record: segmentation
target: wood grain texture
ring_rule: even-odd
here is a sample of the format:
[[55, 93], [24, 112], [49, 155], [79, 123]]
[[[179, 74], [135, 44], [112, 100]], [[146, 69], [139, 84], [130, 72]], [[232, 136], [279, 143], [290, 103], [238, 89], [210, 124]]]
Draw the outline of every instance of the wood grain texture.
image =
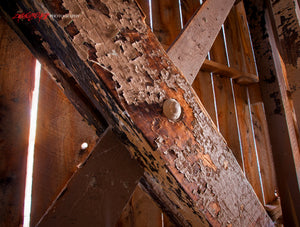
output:
[[[236, 107], [234, 94], [233, 94], [231, 81], [229, 78], [223, 77], [223, 74], [215, 74], [213, 78], [214, 82], [214, 86], [217, 106], [218, 119], [219, 123], [219, 129], [222, 134], [227, 142], [228, 146], [230, 147], [238, 162], [242, 169], [244, 168], [243, 164], [241, 147], [240, 142], [240, 138], [239, 131], [238, 127], [240, 122], [238, 120], [236, 116]], [[222, 30], [221, 30], [218, 35], [214, 43], [210, 52], [211, 59], [222, 64], [227, 65], [227, 60], [225, 43]]]
[[282, 77], [282, 69], [280, 69], [280, 62], [273, 34], [270, 20], [266, 10], [267, 9], [263, 2], [259, 1], [245, 1], [245, 7], [251, 33], [255, 55], [257, 62], [258, 71], [260, 76], [260, 83], [262, 98], [264, 102], [270, 137], [274, 160], [276, 175], [281, 201], [284, 222], [286, 226], [297, 226], [299, 222], [299, 216], [296, 211], [300, 210], [299, 204], [300, 204], [299, 188], [295, 166], [293, 156], [293, 149], [287, 124], [288, 112], [284, 111], [287, 110], [284, 103], [286, 99], [282, 96], [286, 93], [281, 93], [280, 89]]
[[39, 223], [40, 226], [115, 226], [120, 216], [122, 210], [142, 175], [143, 171], [139, 166], [136, 160], [132, 159], [129, 153], [115, 135], [109, 128], [103, 135], [98, 143], [83, 166], [76, 171], [52, 207]]
[[[184, 30], [173, 45], [170, 48], [168, 52], [169, 57], [185, 76], [188, 82], [192, 84], [202, 65], [215, 39], [218, 34], [220, 29], [233, 5], [234, 1], [232, 0], [212, 0], [214, 1], [208, 0], [203, 4], [190, 22], [186, 25]], [[200, 32], [198, 31], [200, 26]]]
[[137, 185], [130, 199], [124, 208], [121, 216], [116, 225], [116, 227], [138, 227], [142, 226], [147, 227], [158, 227], [163, 226], [162, 212], [155, 202], [151, 199], [149, 195], [144, 192], [140, 185]]
[[31, 100], [34, 83], [34, 75], [35, 59], [27, 48], [12, 29], [6, 23], [1, 17], [0, 19], [0, 61], [1, 59], [0, 68], [0, 139], [0, 198], [1, 202], [0, 211], [0, 226], [12, 227], [21, 225], [23, 222], [23, 210], [27, 155], [29, 135], [30, 118]]
[[[80, 164], [84, 162], [94, 147], [97, 141], [96, 129], [88, 124], [77, 111], [46, 71], [42, 70], [41, 76], [39, 100], [35, 150], [33, 177], [33, 189], [31, 219], [32, 226], [35, 226], [47, 210], [76, 170]], [[83, 150], [80, 145], [85, 142], [88, 143], [88, 148]]]
[[[279, 50], [286, 69], [286, 77], [288, 85], [288, 90], [294, 109], [296, 130], [298, 135], [298, 144], [300, 141], [299, 137], [300, 131], [300, 109], [299, 105], [300, 101], [300, 80], [299, 76], [300, 72], [300, 32], [299, 17], [300, 13], [299, 6], [299, 2], [292, 0], [284, 1], [269, 1], [271, 4], [272, 18], [274, 21], [275, 27], [276, 39], [278, 39], [279, 46]], [[300, 171], [298, 168], [298, 178], [299, 180]]]
[[[241, 146], [243, 160], [244, 170], [248, 180], [249, 180], [261, 202], [263, 202], [263, 195], [260, 177], [260, 171], [257, 156], [256, 144], [253, 131], [249, 105], [250, 105], [248, 98], [248, 88], [244, 86], [238, 85], [237, 83], [233, 83], [233, 87], [235, 98], [239, 127]], [[241, 33], [244, 31], [240, 31], [237, 21], [237, 13], [236, 6], [234, 6], [229, 15], [225, 23], [225, 29], [228, 51], [230, 66], [236, 68], [242, 71], [246, 71], [244, 52], [241, 37]]]
[[[61, 25], [52, 19], [33, 24], [26, 24], [26, 29], [35, 32], [39, 31], [39, 40], [48, 44], [57, 57], [63, 62], [62, 67], [66, 67], [83, 90], [97, 108], [115, 128], [132, 155], [140, 160], [141, 164], [148, 173], [160, 186], [157, 191], [158, 198], [165, 198], [170, 202], [166, 204], [170, 209], [175, 218], [182, 225], [206, 226], [211, 225], [219, 226], [227, 224], [238, 225], [273, 225], [247, 181], [234, 157], [191, 88], [182, 75], [168, 57], [153, 34], [144, 23], [142, 16], [134, 1], [116, 1], [110, 0], [105, 6], [93, 3], [89, 6], [86, 2], [65, 0], [63, 6], [70, 15], [79, 8], [82, 12], [81, 17], [72, 19], [79, 32], [73, 39], [62, 29]], [[183, 114], [180, 121], [172, 122], [162, 115], [161, 109], [164, 99], [175, 98], [181, 105]], [[56, 9], [41, 2], [30, 3], [21, 1], [17, 4], [24, 10], [38, 10], [45, 9], [56, 14]], [[9, 15], [14, 13], [5, 0], [1, 5]], [[95, 56], [90, 56], [86, 48], [86, 41], [94, 48]], [[62, 7], [61, 3], [57, 2], [58, 6]]]
[[269, 135], [269, 131], [268, 131], [266, 118], [264, 112], [264, 106], [262, 102], [260, 103], [251, 104], [251, 111], [253, 122], [253, 126], [258, 155], [258, 159], [260, 163], [260, 172], [262, 180], [263, 191], [264, 195], [264, 203], [269, 204], [273, 202], [276, 198], [275, 193], [278, 189], [276, 181], [276, 176], [271, 145]]
[[196, 13], [200, 6], [200, 1], [198, 0], [181, 0], [180, 3], [181, 1], [182, 18], [183, 24], [184, 26], [188, 24], [189, 20], [192, 19], [194, 13]]
[[213, 121], [216, 126], [217, 124], [217, 118], [216, 111], [214, 103], [215, 102], [214, 97], [212, 78], [211, 73], [200, 70], [192, 85], [192, 86], [203, 105]]
[[[274, 193], [277, 187], [276, 185], [275, 174], [276, 176], [273, 159], [272, 150], [270, 143], [269, 133], [267, 123], [265, 119], [265, 113], [260, 90], [258, 86], [253, 85], [247, 87], [249, 98], [248, 102], [250, 101], [251, 105], [248, 103], [248, 105], [250, 105], [253, 130], [258, 160], [260, 164], [259, 172], [260, 172], [264, 197], [264, 203], [267, 204], [272, 202], [276, 199]], [[236, 22], [240, 32], [240, 41], [244, 58], [243, 62], [245, 71], [257, 74], [256, 69], [256, 65], [255, 60], [253, 55], [253, 51], [248, 26], [246, 13], [244, 7], [243, 1], [242, 1], [235, 5], [236, 15]]]
[[152, 8], [153, 16], [152, 14], [153, 22], [153, 31], [162, 45], [166, 51], [176, 38], [180, 32], [181, 31], [180, 22], [179, 6], [178, 1], [170, 0], [166, 0], [162, 1], [158, 0], [152, 0]]
[[[279, 50], [281, 58], [282, 67], [284, 71], [284, 77], [286, 85], [285, 91], [288, 93], [288, 97], [290, 104], [293, 117], [291, 118], [290, 127], [293, 127], [296, 134], [297, 139], [294, 143], [300, 145], [300, 75], [300, 27], [299, 20], [300, 13], [298, 1], [290, 0], [280, 1], [268, 1], [271, 3], [270, 12], [272, 21], [274, 21], [275, 29], [274, 33], [279, 45]], [[298, 176], [298, 182], [300, 182], [300, 152], [298, 149], [298, 152], [294, 152], [294, 156], [297, 174]]]

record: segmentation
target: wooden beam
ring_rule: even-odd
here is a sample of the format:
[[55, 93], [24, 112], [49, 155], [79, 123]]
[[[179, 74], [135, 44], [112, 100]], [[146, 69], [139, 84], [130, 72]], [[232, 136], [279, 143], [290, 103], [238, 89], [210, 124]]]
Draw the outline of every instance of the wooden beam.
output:
[[[289, 93], [289, 98], [293, 104], [292, 103], [293, 107], [295, 116], [295, 123], [298, 136], [298, 144], [300, 141], [300, 77], [300, 22], [300, 13], [299, 4], [297, 0], [282, 0], [276, 1], [272, 0], [268, 0], [270, 4], [271, 12], [271, 17], [273, 21], [275, 26], [274, 32], [276, 39], [278, 42], [278, 48], [283, 61], [286, 72], [285, 78], [286, 76], [287, 89]], [[300, 181], [300, 164], [299, 162], [298, 174], [298, 178]]]
[[110, 128], [105, 131], [97, 145], [83, 165], [77, 170], [61, 192], [57, 199], [38, 223], [39, 226], [115, 226], [119, 218], [124, 207], [143, 173], [143, 170], [138, 165], [137, 161], [132, 159], [120, 141], [116, 137]]
[[299, 226], [300, 221], [300, 217], [297, 213], [300, 209], [299, 183], [298, 182], [293, 154], [293, 150], [298, 149], [298, 145], [294, 143], [295, 137], [292, 131], [290, 133], [291, 112], [287, 100], [287, 95], [282, 86], [284, 85], [282, 67], [281, 69], [280, 58], [276, 46], [271, 24], [267, 11], [266, 5], [261, 1], [251, 0], [253, 1], [245, 1], [245, 5], [250, 29], [252, 37], [254, 50], [257, 62], [258, 72], [260, 76], [260, 86], [265, 108], [274, 160], [276, 175], [282, 207], [284, 221], [286, 226]]
[[[7, 19], [14, 23], [14, 27], [20, 29], [28, 41], [41, 43], [35, 47], [37, 49], [42, 45], [50, 47], [45, 53], [39, 53], [46, 57], [51, 56], [61, 62], [60, 67], [69, 72], [92, 102], [103, 114], [114, 127], [133, 156], [139, 159], [144, 168], [159, 186], [157, 198], [166, 198], [171, 202], [166, 204], [171, 210], [170, 214], [184, 225], [201, 226], [216, 225], [272, 225], [271, 221], [256, 196], [223, 138], [217, 131], [203, 107], [184, 77], [167, 56], [156, 38], [143, 21], [143, 17], [134, 1], [106, 1], [105, 3], [97, 1], [72, 1], [68, 0], [53, 2], [46, 4], [39, 1], [20, 1], [16, 3], [7, 0], [1, 2], [1, 10]], [[37, 23], [11, 21], [17, 7], [26, 12], [48, 12], [54, 14], [64, 14], [65, 21], [58, 18], [50, 17]], [[176, 99], [183, 110], [179, 120], [173, 121], [166, 118], [162, 113], [162, 108], [164, 101], [172, 98]], [[78, 32], [74, 37], [70, 37], [69, 30], [65, 29], [71, 20]], [[76, 14], [80, 16], [70, 18]]]
[[0, 63], [0, 147], [0, 198], [1, 202], [0, 211], [0, 226], [8, 226], [6, 227], [21, 226], [23, 223], [23, 211], [25, 188], [27, 155], [29, 135], [31, 100], [34, 83], [34, 77], [35, 59], [30, 52], [15, 33], [1, 17], [0, 19]]
[[233, 0], [207, 0], [199, 9], [198, 11], [186, 26], [181, 34], [173, 44], [168, 51], [168, 55], [173, 62], [181, 71], [186, 78], [189, 84], [192, 84], [200, 69], [207, 55], [213, 44], [215, 39], [219, 32], [227, 16], [235, 1]]
[[252, 83], [256, 83], [259, 81], [257, 76], [254, 74], [243, 72], [239, 71], [232, 67], [229, 67], [225, 65], [211, 60], [205, 59], [201, 68], [201, 70], [214, 73], [231, 78], [237, 80], [237, 82], [244, 84]]

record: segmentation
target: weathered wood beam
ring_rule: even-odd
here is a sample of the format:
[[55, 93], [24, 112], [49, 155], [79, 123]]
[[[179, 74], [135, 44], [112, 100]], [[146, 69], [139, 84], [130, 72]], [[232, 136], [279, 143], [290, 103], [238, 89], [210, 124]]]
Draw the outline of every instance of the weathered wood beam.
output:
[[181, 71], [190, 85], [192, 84], [198, 73], [202, 65], [218, 34], [223, 24], [235, 1], [233, 0], [207, 0], [199, 9], [198, 11], [185, 27], [181, 34], [169, 49], [168, 54], [170, 58], [173, 62]]
[[[53, 1], [49, 4], [38, 1], [24, 1], [12, 2], [7, 0], [1, 2], [1, 11], [23, 34], [29, 41], [37, 43], [35, 50], [42, 46], [48, 46], [47, 52], [41, 53], [44, 57], [50, 56], [60, 62], [59, 67], [69, 72], [96, 107], [114, 127], [133, 156], [137, 158], [159, 186], [157, 198], [166, 198], [171, 202], [167, 205], [171, 210], [170, 214], [184, 226], [230, 225], [237, 226], [260, 225], [273, 225], [256, 196], [223, 138], [215, 128], [204, 108], [181, 73], [170, 60], [153, 34], [147, 26], [135, 2], [131, 0], [123, 1], [116, 0], [100, 1]], [[26, 12], [48, 12], [52, 14], [64, 14], [64, 19], [51, 17], [40, 21], [11, 21], [18, 8]], [[169, 120], [161, 113], [164, 100], [175, 98], [183, 111], [178, 121]], [[78, 31], [74, 37], [67, 28], [71, 23], [73, 29]]]
[[74, 174], [65, 186], [61, 193], [53, 204], [43, 216], [37, 226], [115, 226], [125, 205], [133, 192], [139, 180], [143, 173], [136, 160], [132, 159], [122, 143], [116, 137], [109, 127], [103, 134], [99, 142], [89, 156], [86, 161]]
[[[14, 25], [14, 21], [10, 20], [5, 20], [9, 25], [14, 28], [14, 30], [19, 36], [25, 44], [31, 51], [35, 57], [39, 60], [45, 70], [47, 70], [49, 74], [61, 89], [77, 110], [85, 119], [89, 124], [93, 125], [96, 129], [97, 135], [101, 135], [105, 130], [108, 126], [106, 121], [99, 111], [91, 102], [78, 85], [77, 83], [71, 75], [69, 71], [65, 70], [65, 72], [61, 66], [63, 63], [53, 55], [49, 57], [44, 55], [44, 53], [51, 52], [50, 47], [46, 45], [41, 45], [41, 40], [35, 39], [28, 40], [28, 36], [30, 39], [30, 34], [24, 35], [23, 31], [20, 30], [20, 28]], [[77, 32], [72, 23], [65, 27], [68, 31], [70, 36], [74, 36]], [[29, 23], [32, 22], [33, 17], [26, 19]], [[4, 17], [8, 17], [5, 12], [1, 12], [4, 13]], [[17, 15], [18, 9], [13, 16]], [[26, 30], [25, 34], [30, 32]], [[24, 25], [18, 24], [22, 27]]]
[[253, 42], [254, 51], [256, 56], [258, 72], [260, 76], [260, 86], [265, 108], [274, 160], [277, 181], [280, 195], [284, 221], [286, 226], [299, 226], [300, 221], [299, 209], [300, 211], [300, 201], [299, 186], [293, 154], [293, 150], [300, 148], [295, 142], [295, 134], [290, 130], [291, 112], [287, 99], [287, 95], [284, 89], [284, 83], [283, 74], [280, 62], [280, 57], [276, 46], [271, 24], [267, 9], [265, 2], [257, 0], [247, 0], [245, 3], [249, 25]]
[[201, 67], [201, 70], [218, 74], [224, 76], [234, 79], [237, 79], [238, 82], [245, 84], [253, 83], [257, 83], [258, 81], [258, 77], [255, 75], [250, 73], [242, 72], [239, 71], [232, 67], [229, 67], [225, 65], [211, 60], [205, 59]]
[[[274, 21], [275, 29], [274, 33], [276, 38], [278, 42], [278, 48], [286, 69], [286, 76], [289, 95], [290, 100], [293, 102], [293, 106], [296, 120], [295, 121], [296, 128], [298, 135], [298, 141], [299, 143], [300, 129], [300, 75], [300, 17], [299, 1], [295, 0], [282, 0], [276, 1], [272, 0], [268, 0], [270, 4], [271, 12], [271, 17]], [[300, 178], [300, 164], [299, 162], [298, 175]]]

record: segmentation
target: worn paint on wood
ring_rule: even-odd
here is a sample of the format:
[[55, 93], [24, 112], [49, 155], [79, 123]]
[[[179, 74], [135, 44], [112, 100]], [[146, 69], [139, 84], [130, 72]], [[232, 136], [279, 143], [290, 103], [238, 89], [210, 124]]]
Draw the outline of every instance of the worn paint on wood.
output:
[[275, 168], [282, 208], [285, 225], [290, 226], [295, 226], [299, 221], [299, 216], [296, 215], [296, 211], [300, 210], [299, 204], [300, 204], [299, 188], [293, 156], [293, 149], [288, 128], [287, 121], [289, 112], [284, 103], [286, 99], [283, 97], [286, 93], [281, 93], [282, 69], [280, 69], [279, 57], [275, 43], [274, 36], [272, 32], [270, 20], [264, 3], [260, 1], [245, 1], [245, 7], [247, 14], [250, 30], [252, 35], [253, 45], [257, 62], [258, 71], [260, 76], [260, 83], [262, 98], [264, 102], [266, 115], [269, 129], [270, 137], [273, 153]]
[[[297, 1], [293, 0], [278, 1], [270, 0], [271, 4], [271, 17], [274, 21], [275, 26], [276, 28], [274, 33], [279, 43], [279, 51], [282, 58], [282, 68], [284, 68], [284, 75], [285, 83], [287, 84], [285, 89], [288, 94], [288, 98], [291, 106], [291, 110], [293, 115], [289, 124], [295, 128], [296, 133], [297, 141], [293, 141], [299, 145], [300, 141], [300, 75], [300, 21], [300, 15], [299, 4]], [[298, 183], [300, 180], [300, 155], [299, 151], [294, 153], [294, 158], [297, 171], [298, 179]]]
[[[102, 111], [120, 134], [132, 154], [140, 160], [145, 169], [161, 186], [160, 197], [167, 196], [171, 199], [174, 209], [173, 214], [185, 214], [180, 219], [183, 225], [203, 225], [208, 226], [208, 222], [217, 226], [228, 224], [237, 225], [272, 225], [271, 221], [255, 195], [240, 169], [238, 164], [223, 139], [213, 125], [205, 110], [184, 78], [162, 49], [158, 41], [146, 26], [136, 5], [131, 1], [108, 1], [105, 8], [95, 5], [89, 6], [83, 2], [73, 2], [65, 0], [62, 5], [71, 15], [74, 10], [79, 8], [82, 12], [81, 17], [72, 19], [79, 32], [72, 40], [63, 32], [58, 23], [52, 23], [52, 19], [33, 25], [41, 34], [41, 39], [48, 43], [59, 57], [97, 108]], [[171, 122], [161, 115], [161, 104], [168, 97], [175, 98], [181, 105], [184, 114], [178, 122]], [[89, 43], [96, 51], [96, 56], [89, 56], [85, 43]], [[42, 2], [35, 5], [21, 4], [23, 8], [36, 6], [39, 11], [43, 6]]]
[[[98, 137], [96, 134], [96, 130], [93, 126], [89, 126], [87, 123], [70, 102], [49, 75], [46, 71], [42, 70], [41, 76], [39, 100], [35, 150], [33, 177], [33, 181], [31, 221], [32, 225], [35, 226], [47, 210], [76, 170], [80, 164], [84, 162], [96, 144]], [[89, 144], [87, 149], [82, 149], [81, 144], [85, 142]]]
[[30, 118], [31, 100], [34, 83], [34, 75], [35, 59], [27, 48], [12, 29], [6, 23], [1, 17], [0, 20], [0, 74], [0, 157], [0, 198], [1, 202], [0, 211], [0, 226], [20, 226], [23, 222], [23, 208], [25, 188], [25, 183], [27, 154], [29, 135]]

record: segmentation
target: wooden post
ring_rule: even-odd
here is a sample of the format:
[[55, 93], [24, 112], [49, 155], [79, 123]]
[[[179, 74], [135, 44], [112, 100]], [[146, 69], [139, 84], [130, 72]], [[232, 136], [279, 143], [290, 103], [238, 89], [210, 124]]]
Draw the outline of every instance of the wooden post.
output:
[[268, 123], [276, 173], [284, 220], [286, 226], [299, 226], [300, 221], [299, 209], [300, 211], [300, 202], [299, 187], [294, 159], [292, 152], [298, 149], [298, 144], [294, 144], [295, 138], [295, 132], [290, 130], [291, 112], [287, 100], [287, 95], [283, 88], [284, 83], [279, 54], [276, 47], [271, 24], [267, 11], [266, 5], [261, 1], [254, 1], [245, 1], [245, 5], [250, 29], [252, 37], [254, 50], [257, 62], [258, 71], [260, 76], [260, 84], [262, 96], [265, 106], [265, 110]]
[[[300, 58], [300, 15], [299, 2], [296, 0], [281, 0], [277, 1], [273, 0], [269, 0], [271, 12], [270, 16], [273, 21], [275, 26], [274, 33], [278, 48], [283, 61], [286, 72], [285, 78], [287, 85], [288, 98], [291, 100], [293, 109], [294, 109], [295, 119], [294, 121], [298, 136], [298, 142], [299, 144], [300, 124]], [[298, 171], [298, 180], [300, 173], [300, 165]]]

